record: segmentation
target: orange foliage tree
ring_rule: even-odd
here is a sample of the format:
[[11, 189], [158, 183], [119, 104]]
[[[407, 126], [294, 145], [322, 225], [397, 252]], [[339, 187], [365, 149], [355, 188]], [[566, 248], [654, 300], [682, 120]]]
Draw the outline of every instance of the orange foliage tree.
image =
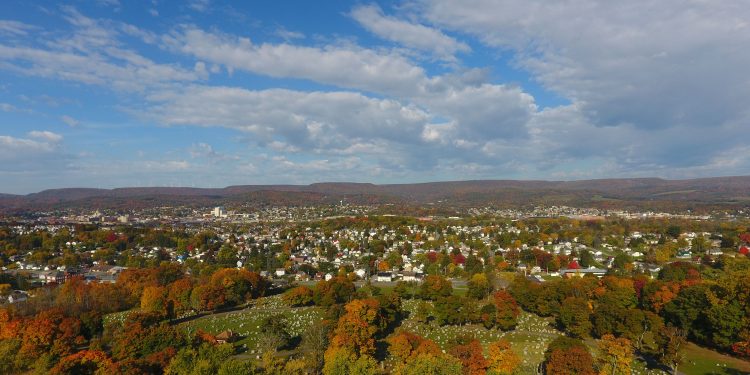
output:
[[501, 375], [512, 374], [520, 364], [521, 360], [519, 356], [512, 350], [509, 342], [503, 339], [489, 344], [488, 349], [488, 355], [487, 357], [489, 368], [493, 373]]
[[482, 346], [478, 340], [474, 339], [467, 343], [453, 346], [449, 351], [449, 354], [455, 357], [461, 361], [463, 369], [463, 373], [469, 375], [480, 375], [485, 374], [488, 367], [488, 363], [483, 354]]
[[58, 375], [99, 374], [103, 375], [112, 373], [113, 369], [113, 363], [105, 352], [93, 350], [84, 350], [64, 357], [58, 362], [56, 366], [51, 369], [50, 374]]
[[380, 311], [380, 302], [376, 299], [371, 298], [367, 299], [357, 299], [352, 301], [345, 305], [345, 313], [339, 319], [331, 340], [331, 348], [345, 348], [358, 356], [367, 355], [372, 355], [375, 350], [375, 336], [378, 332], [382, 324], [383, 317]]

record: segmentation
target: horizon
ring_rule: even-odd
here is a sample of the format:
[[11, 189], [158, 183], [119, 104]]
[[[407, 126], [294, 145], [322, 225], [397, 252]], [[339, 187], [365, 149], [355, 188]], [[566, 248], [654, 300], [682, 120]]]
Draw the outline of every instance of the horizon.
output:
[[317, 181], [366, 181], [377, 184], [480, 180], [575, 180], [621, 178], [689, 179], [750, 174], [750, 149], [744, 136], [750, 124], [747, 108], [750, 56], [749, 7], [739, 0], [717, 3], [648, 2], [598, 3], [575, 0], [560, 8], [542, 0], [476, 0], [470, 5], [443, 0], [421, 0], [313, 3], [302, 1], [238, 4], [223, 0], [192, 0], [174, 4], [110, 0], [57, 2], [44, 0], [31, 2], [7, 1], [0, 6], [0, 191], [19, 195], [72, 186], [118, 187], [227, 186], [247, 184], [308, 184]]
[[750, 175], [732, 175], [730, 176], [712, 176], [692, 178], [673, 178], [651, 177], [628, 177], [580, 179], [558, 180], [532, 179], [484, 179], [462, 180], [438, 180], [415, 182], [385, 183], [342, 181], [323, 181], [307, 183], [291, 184], [242, 184], [221, 186], [217, 187], [199, 186], [164, 186], [160, 185], [150, 186], [133, 186], [99, 187], [73, 186], [52, 188], [29, 192], [19, 193], [9, 193], [0, 191], [0, 194], [16, 196], [26, 196], [50, 191], [69, 190], [95, 190], [110, 191], [126, 189], [150, 189], [154, 188], [165, 189], [190, 189], [221, 190], [235, 187], [258, 186], [278, 187], [282, 186], [301, 187], [307, 187], [316, 185], [337, 184], [369, 185], [376, 186], [389, 186], [410, 185], [431, 184], [454, 183], [489, 182], [539, 182], [554, 183], [616, 180], [649, 180], [672, 181], [686, 181], [720, 179], [743, 178], [750, 178]]

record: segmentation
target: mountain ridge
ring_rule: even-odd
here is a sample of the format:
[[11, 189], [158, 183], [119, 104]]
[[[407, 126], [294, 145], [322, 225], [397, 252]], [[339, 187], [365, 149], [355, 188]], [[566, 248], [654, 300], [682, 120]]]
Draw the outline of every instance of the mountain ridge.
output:
[[656, 178], [616, 178], [562, 181], [547, 180], [477, 180], [387, 184], [343, 182], [321, 182], [304, 185], [285, 184], [273, 185], [234, 185], [221, 188], [171, 187], [126, 187], [110, 189], [82, 188], [49, 189], [25, 195], [0, 194], [0, 209], [6, 212], [42, 210], [72, 207], [100, 206], [104, 208], [135, 206], [140, 207], [185, 204], [196, 205], [235, 204], [247, 201], [263, 204], [285, 202], [289, 204], [330, 203], [345, 200], [353, 202], [422, 204], [447, 201], [459, 205], [500, 204], [602, 204], [601, 202], [675, 202], [707, 204], [747, 204], [750, 200], [750, 176], [730, 176], [675, 180]]

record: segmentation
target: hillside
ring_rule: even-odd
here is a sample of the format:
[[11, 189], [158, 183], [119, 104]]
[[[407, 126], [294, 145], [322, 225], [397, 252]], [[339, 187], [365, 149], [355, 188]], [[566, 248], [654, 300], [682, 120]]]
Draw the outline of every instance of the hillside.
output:
[[557, 204], [611, 207], [688, 208], [710, 205], [744, 205], [750, 203], [750, 176], [677, 180], [667, 180], [655, 178], [557, 181], [486, 180], [377, 185], [366, 183], [318, 183], [307, 185], [245, 185], [222, 188], [142, 187], [107, 189], [73, 188], [48, 190], [26, 195], [0, 195], [0, 209], [4, 212], [27, 212], [69, 208], [98, 208], [133, 209], [169, 205], [208, 206], [224, 204], [279, 205], [329, 204], [343, 200], [352, 203], [398, 203], [419, 205], [434, 204], [457, 206], [495, 205], [507, 207], [542, 204]]

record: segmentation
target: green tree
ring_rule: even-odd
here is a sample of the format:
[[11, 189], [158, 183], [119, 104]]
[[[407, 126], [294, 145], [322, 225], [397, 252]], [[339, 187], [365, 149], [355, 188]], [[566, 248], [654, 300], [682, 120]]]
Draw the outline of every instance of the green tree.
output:
[[564, 300], [561, 306], [559, 314], [557, 317], [557, 323], [561, 328], [569, 333], [574, 337], [581, 338], [589, 337], [592, 327], [590, 318], [591, 314], [588, 301], [584, 298], [576, 297], [569, 297]]

